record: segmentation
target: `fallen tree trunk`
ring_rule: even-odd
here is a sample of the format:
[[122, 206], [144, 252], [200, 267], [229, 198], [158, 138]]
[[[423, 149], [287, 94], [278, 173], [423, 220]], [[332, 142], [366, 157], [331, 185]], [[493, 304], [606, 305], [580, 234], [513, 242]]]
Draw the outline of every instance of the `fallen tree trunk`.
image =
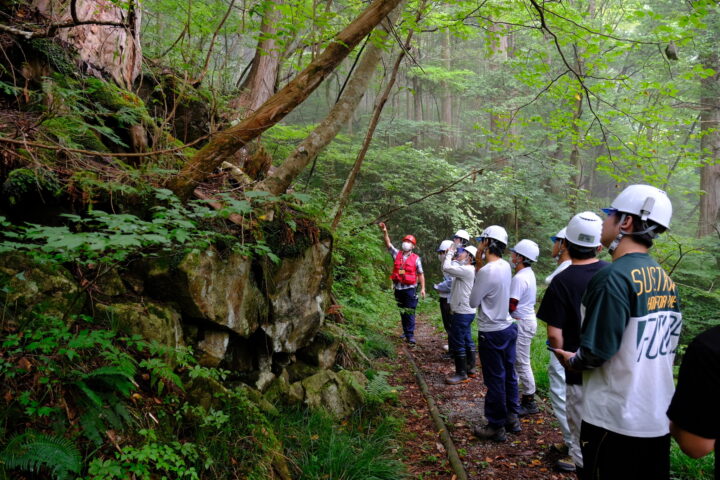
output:
[[312, 62], [287, 85], [274, 95], [253, 113], [240, 123], [217, 134], [210, 143], [196, 153], [179, 173], [167, 185], [183, 200], [188, 199], [197, 185], [225, 160], [247, 143], [278, 122], [309, 96], [366, 35], [377, 25], [399, 4], [401, 0], [375, 0], [365, 11], [335, 37], [334, 41]]

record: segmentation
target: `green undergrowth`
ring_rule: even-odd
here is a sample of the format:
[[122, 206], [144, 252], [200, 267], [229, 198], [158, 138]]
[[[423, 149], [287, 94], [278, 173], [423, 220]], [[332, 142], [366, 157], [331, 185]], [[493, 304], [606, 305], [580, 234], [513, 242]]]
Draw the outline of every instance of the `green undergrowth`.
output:
[[399, 434], [403, 421], [391, 416], [374, 416], [366, 417], [359, 413], [339, 424], [325, 413], [295, 409], [278, 416], [275, 424], [276, 430], [284, 432], [286, 440], [286, 455], [297, 467], [301, 473], [296, 478], [306, 480], [336, 479], [357, 480], [389, 480], [409, 478], [404, 465], [398, 461], [394, 452], [398, 447], [395, 440]]
[[127, 478], [266, 478], [275, 469], [282, 468], [281, 444], [271, 427], [267, 415], [240, 389], [217, 388], [212, 404], [200, 405], [185, 391], [189, 384], [218, 385], [228, 372], [200, 367], [189, 349], [175, 349], [146, 341], [137, 336], [125, 336], [114, 330], [110, 324], [87, 316], [74, 317], [68, 322], [53, 316], [36, 314], [21, 323], [3, 320], [0, 366], [1, 393], [5, 403], [0, 424], [0, 478], [16, 478], [20, 472], [36, 472], [44, 478], [122, 479]]
[[702, 458], [698, 459], [694, 459], [685, 455], [673, 439], [671, 446], [670, 460], [671, 462], [671, 478], [674, 480], [710, 480], [714, 478], [714, 472], [715, 456], [713, 452]]

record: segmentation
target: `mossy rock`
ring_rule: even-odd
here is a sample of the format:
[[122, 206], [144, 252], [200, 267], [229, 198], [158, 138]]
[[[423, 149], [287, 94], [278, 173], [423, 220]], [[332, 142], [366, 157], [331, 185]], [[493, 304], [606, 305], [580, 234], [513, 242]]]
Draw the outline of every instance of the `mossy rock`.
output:
[[26, 168], [11, 170], [2, 186], [2, 190], [3, 202], [12, 206], [21, 205], [29, 201], [33, 203], [47, 196], [49, 200], [61, 196], [63, 192], [63, 186], [52, 171], [44, 170], [33, 170]]
[[295, 362], [287, 367], [286, 370], [289, 376], [289, 381], [292, 382], [300, 381], [306, 378], [316, 374], [320, 369], [316, 366], [310, 365], [306, 363], [302, 362]]
[[94, 101], [101, 104], [110, 110], [118, 112], [122, 112], [123, 116], [121, 123], [127, 125], [140, 123], [142, 121], [151, 122], [152, 120], [142, 99], [132, 92], [119, 87], [113, 83], [108, 82], [95, 78], [92, 77], [84, 79], [85, 87], [85, 91], [90, 97]]
[[149, 341], [154, 341], [172, 347], [184, 346], [184, 341], [182, 333], [180, 314], [170, 307], [151, 301], [146, 300], [142, 303], [124, 302], [105, 304], [96, 304], [95, 308], [100, 315], [106, 316], [111, 323], [117, 325], [119, 329], [131, 334], [139, 334]]
[[327, 411], [336, 418], [342, 418], [351, 414], [358, 408], [365, 403], [365, 388], [367, 384], [367, 378], [361, 373], [344, 370], [338, 373], [328, 370], [323, 370], [301, 382], [305, 393], [305, 404], [311, 408], [321, 408]]
[[87, 299], [86, 293], [79, 287], [74, 278], [65, 268], [54, 263], [34, 259], [18, 253], [0, 254], [0, 282], [4, 287], [5, 294], [0, 297], [2, 308], [15, 316], [23, 318], [34, 312], [39, 312], [60, 317], [75, 315], [81, 312]]
[[41, 123], [40, 127], [45, 133], [54, 137], [61, 144], [69, 148], [84, 149], [103, 152], [109, 152], [109, 150], [103, 142], [99, 134], [87, 123], [80, 116], [70, 115], [47, 118]]

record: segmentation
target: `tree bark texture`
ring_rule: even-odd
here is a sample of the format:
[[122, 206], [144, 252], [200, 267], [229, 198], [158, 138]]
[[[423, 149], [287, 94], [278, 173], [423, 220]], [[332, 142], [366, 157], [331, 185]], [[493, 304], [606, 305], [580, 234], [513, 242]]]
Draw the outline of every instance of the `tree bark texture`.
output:
[[113, 22], [127, 25], [127, 29], [116, 26], [87, 24], [58, 30], [56, 36], [62, 42], [78, 51], [80, 67], [83, 71], [101, 78], [109, 75], [118, 85], [130, 89], [141, 71], [142, 55], [140, 36], [141, 8], [135, 0], [129, 0], [124, 8], [109, 0], [75, 0], [68, 2], [57, 0], [33, 0], [32, 7], [51, 24], [63, 24], [81, 21]]
[[312, 62], [282, 89], [269, 99], [253, 113], [238, 124], [218, 133], [209, 143], [195, 154], [168, 185], [182, 200], [189, 198], [195, 187], [226, 159], [249, 141], [253, 139], [278, 122], [308, 97], [367, 34], [377, 25], [399, 4], [401, 0], [376, 0], [349, 25], [334, 37], [334, 41]]
[[[273, 194], [277, 195], [285, 192], [292, 182], [303, 170], [333, 139], [352, 116], [363, 97], [382, 57], [382, 50], [379, 46], [380, 39], [371, 39], [367, 44], [361, 57], [339, 100], [332, 108], [326, 117], [310, 135], [302, 141], [275, 171], [272, 175], [258, 185], [255, 189], [267, 191]], [[387, 39], [388, 30], [385, 26], [381, 26], [376, 29], [375, 34]], [[394, 22], [400, 14], [401, 8], [396, 8], [388, 17], [388, 21]]]
[[281, 17], [278, 7], [283, 4], [282, 0], [266, 1], [266, 10], [261, 23], [260, 35], [250, 71], [240, 88], [240, 95], [229, 102], [229, 106], [233, 111], [231, 119], [244, 118], [255, 111], [275, 93], [281, 53], [275, 37], [277, 32], [277, 23]]
[[[700, 114], [701, 142], [701, 149], [705, 158], [705, 162], [700, 172], [700, 188], [706, 193], [700, 197], [698, 236], [703, 236], [715, 232], [720, 225], [720, 155], [720, 89], [718, 85], [720, 78], [720, 72], [715, 74], [701, 80], [701, 98], [702, 110]], [[712, 68], [716, 73], [720, 71], [720, 57], [714, 51], [703, 57], [703, 67]]]

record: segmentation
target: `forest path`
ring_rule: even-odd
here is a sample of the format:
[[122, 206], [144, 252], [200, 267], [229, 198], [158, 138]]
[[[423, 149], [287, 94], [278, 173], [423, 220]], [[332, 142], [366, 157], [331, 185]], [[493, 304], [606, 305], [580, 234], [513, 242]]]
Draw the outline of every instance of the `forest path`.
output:
[[404, 387], [400, 394], [401, 407], [406, 413], [407, 418], [406, 429], [415, 434], [405, 444], [405, 461], [414, 478], [431, 479], [453, 479], [453, 474], [437, 431], [432, 421], [427, 404], [418, 386], [405, 351], [409, 351], [423, 375], [434, 401], [446, 424], [469, 478], [474, 479], [491, 477], [501, 479], [560, 479], [575, 478], [574, 474], [561, 473], [554, 470], [552, 465], [560, 456], [549, 449], [552, 443], [563, 441], [549, 403], [542, 397], [541, 413], [521, 419], [523, 431], [518, 434], [509, 434], [507, 442], [502, 444], [477, 440], [472, 433], [473, 426], [483, 421], [483, 409], [486, 390], [481, 375], [467, 383], [451, 386], [444, 383], [444, 378], [454, 372], [454, 366], [451, 359], [444, 357], [443, 345], [447, 343], [445, 333], [431, 325], [426, 315], [420, 314], [418, 318], [415, 335], [418, 345], [408, 350], [398, 347], [397, 368], [391, 380], [392, 384]]

